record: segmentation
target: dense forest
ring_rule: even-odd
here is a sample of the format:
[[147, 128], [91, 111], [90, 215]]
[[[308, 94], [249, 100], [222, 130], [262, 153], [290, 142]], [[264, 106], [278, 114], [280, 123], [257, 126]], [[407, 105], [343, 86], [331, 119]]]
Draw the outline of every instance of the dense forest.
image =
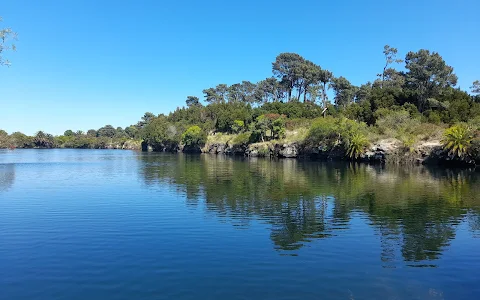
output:
[[[54, 136], [41, 131], [34, 136], [27, 136], [19, 132], [9, 134], [0, 130], [0, 147], [24, 148], [118, 148], [137, 149], [141, 142], [158, 151], [199, 151], [209, 143], [223, 142], [231, 146], [246, 147], [254, 143], [293, 142], [329, 150], [335, 149], [343, 153], [345, 157], [354, 159], [362, 155], [369, 145], [379, 139], [392, 138], [402, 144], [407, 151], [411, 151], [422, 141], [435, 139], [440, 141], [451, 156], [477, 156], [480, 148], [480, 81], [475, 81], [468, 92], [456, 87], [457, 79], [453, 67], [449, 66], [438, 53], [423, 49], [415, 52], [408, 52], [403, 60], [399, 58], [397, 49], [386, 45], [384, 49], [384, 67], [368, 82], [356, 87], [344, 76], [338, 76], [295, 53], [280, 53], [272, 63], [272, 76], [256, 83], [245, 81], [231, 85], [221, 84], [203, 90], [204, 100], [194, 96], [186, 97], [186, 105], [166, 115], [147, 112], [138, 123], [124, 128], [107, 125], [97, 130], [92, 129], [87, 132], [68, 130], [62, 136]], [[404, 63], [403, 72], [395, 69]]]

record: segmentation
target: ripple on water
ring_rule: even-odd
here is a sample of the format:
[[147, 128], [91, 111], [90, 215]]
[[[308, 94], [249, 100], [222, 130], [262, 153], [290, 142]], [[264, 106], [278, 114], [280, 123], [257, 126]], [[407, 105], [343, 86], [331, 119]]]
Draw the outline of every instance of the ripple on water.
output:
[[415, 168], [407, 171], [394, 167], [384, 168], [287, 160], [250, 160], [219, 156], [198, 156], [136, 153], [128, 151], [18, 150], [0, 156], [0, 255], [2, 296], [6, 299], [316, 299], [473, 299], [479, 292], [480, 207], [478, 173]]

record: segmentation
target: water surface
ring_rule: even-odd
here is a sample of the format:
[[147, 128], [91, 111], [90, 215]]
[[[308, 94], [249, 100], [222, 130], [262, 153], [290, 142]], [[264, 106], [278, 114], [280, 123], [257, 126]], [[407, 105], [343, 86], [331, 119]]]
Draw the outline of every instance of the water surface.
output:
[[476, 299], [480, 293], [480, 175], [475, 171], [372, 166], [292, 160], [249, 159], [206, 155], [195, 156], [145, 153], [115, 150], [0, 150], [0, 299], [311, 299]]

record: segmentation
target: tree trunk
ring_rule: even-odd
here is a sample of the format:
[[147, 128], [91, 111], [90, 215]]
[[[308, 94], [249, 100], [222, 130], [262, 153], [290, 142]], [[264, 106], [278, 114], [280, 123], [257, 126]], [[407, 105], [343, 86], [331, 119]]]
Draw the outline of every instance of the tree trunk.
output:
[[383, 69], [382, 75], [381, 88], [383, 89], [385, 74], [386, 69], [388, 65], [387, 63]]
[[[326, 107], [326, 82], [323, 83], [322, 99], [323, 105], [323, 109], [327, 108]], [[323, 116], [324, 114], [324, 118], [326, 115], [326, 111], [325, 109]]]

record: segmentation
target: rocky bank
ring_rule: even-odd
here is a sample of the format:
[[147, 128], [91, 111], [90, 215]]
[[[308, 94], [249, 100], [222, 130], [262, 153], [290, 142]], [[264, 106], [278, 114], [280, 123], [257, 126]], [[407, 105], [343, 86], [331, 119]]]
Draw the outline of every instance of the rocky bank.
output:
[[[376, 142], [371, 145], [361, 157], [356, 160], [369, 163], [378, 163], [383, 164], [387, 163], [400, 164], [419, 164], [462, 166], [473, 167], [480, 162], [468, 158], [462, 159], [450, 157], [444, 150], [439, 140], [433, 140], [421, 142], [408, 149], [404, 147], [400, 141], [396, 139], [384, 139]], [[328, 160], [345, 160], [345, 154], [339, 149], [335, 149], [327, 150], [323, 147], [307, 147], [298, 143], [270, 143], [258, 143], [242, 146], [232, 146], [227, 143], [217, 143], [207, 144], [201, 151], [205, 153], [216, 154], [239, 155], [254, 157], [302, 158], [307, 157], [315, 159]]]

